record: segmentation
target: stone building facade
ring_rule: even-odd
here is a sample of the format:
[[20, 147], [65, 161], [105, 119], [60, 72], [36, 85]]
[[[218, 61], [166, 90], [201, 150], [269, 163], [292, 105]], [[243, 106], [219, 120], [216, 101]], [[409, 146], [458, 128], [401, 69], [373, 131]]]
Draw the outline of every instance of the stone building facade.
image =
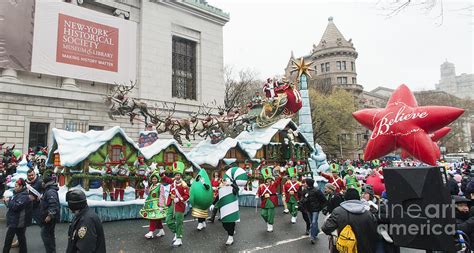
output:
[[[127, 19], [138, 24], [137, 37], [132, 39], [137, 39], [137, 86], [132, 95], [151, 105], [159, 105], [163, 102], [176, 103], [176, 117], [184, 116], [196, 110], [199, 105], [222, 100], [224, 92], [223, 75], [223, 27], [229, 20], [229, 15], [201, 0], [166, 1], [104, 0], [84, 1], [70, 0], [71, 4], [76, 4], [81, 7]], [[106, 129], [117, 125], [121, 126], [130, 137], [138, 139], [139, 131], [144, 129], [144, 123], [136, 122], [132, 125], [127, 118], [110, 119], [107, 114], [107, 109], [104, 104], [104, 96], [114, 84], [75, 80], [67, 77], [53, 76], [2, 68], [0, 78], [0, 143], [4, 142], [8, 145], [16, 144], [16, 148], [26, 151], [30, 147], [50, 145], [52, 140], [52, 127], [74, 131], [82, 131]], [[191, 64], [186, 67], [190, 72], [184, 72], [175, 65], [182, 53], [178, 48], [187, 48], [185, 55]], [[186, 79], [183, 86], [183, 74]]]
[[460, 98], [467, 98], [474, 99], [474, 74], [469, 74], [463, 73], [460, 75], [456, 75], [455, 68], [455, 64], [445, 61], [440, 67], [440, 79], [439, 83], [435, 85], [437, 90], [446, 92]]

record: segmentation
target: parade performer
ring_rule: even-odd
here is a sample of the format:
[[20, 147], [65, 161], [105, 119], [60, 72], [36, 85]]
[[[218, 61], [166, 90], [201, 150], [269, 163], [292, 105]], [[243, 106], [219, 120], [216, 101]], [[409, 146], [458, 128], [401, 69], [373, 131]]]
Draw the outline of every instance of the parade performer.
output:
[[[167, 209], [165, 195], [165, 190], [164, 186], [160, 182], [159, 171], [154, 171], [151, 175], [149, 179], [149, 185], [146, 190], [148, 194], [143, 207], [140, 211], [140, 215], [144, 218], [149, 220], [149, 232], [144, 236], [148, 239], [164, 236], [165, 234], [162, 223], [162, 219], [166, 217]], [[154, 233], [157, 228], [159, 232], [155, 235]]]
[[114, 174], [109, 162], [107, 161], [107, 157], [106, 160], [106, 164], [105, 173], [106, 177], [102, 179], [103, 199], [103, 200], [107, 200], [107, 196], [109, 196], [111, 201], [115, 201], [115, 192], [114, 183], [112, 179], [111, 178], [113, 175]]
[[347, 189], [352, 188], [356, 189], [360, 194], [361, 190], [361, 186], [355, 174], [354, 173], [354, 168], [350, 165], [349, 165], [347, 170], [347, 174], [344, 178], [344, 181]]
[[290, 167], [289, 169], [288, 167], [288, 172], [290, 179], [284, 184], [283, 189], [285, 197], [286, 202], [290, 213], [292, 217], [291, 218], [291, 223], [296, 223], [298, 211], [297, 206], [298, 208], [298, 203], [299, 199], [298, 194], [300, 190], [301, 186], [301, 184], [298, 180], [298, 175], [296, 167]]
[[135, 199], [139, 199], [137, 198], [143, 199], [144, 197], [144, 193], [145, 189], [144, 180], [146, 180], [146, 176], [149, 170], [148, 166], [147, 165], [144, 160], [144, 156], [143, 155], [139, 155], [138, 157], [138, 161], [136, 166], [135, 177], [136, 177], [135, 182]]
[[379, 173], [374, 170], [371, 170], [369, 175], [368, 175], [366, 179], [366, 183], [367, 185], [371, 185], [373, 189], [375, 195], [380, 196], [381, 196], [382, 192], [385, 191], [385, 187], [384, 183], [383, 178]]
[[200, 231], [204, 228], [206, 228], [206, 219], [208, 216], [208, 208], [212, 205], [213, 199], [213, 190], [211, 186], [211, 182], [207, 173], [205, 169], [201, 169], [195, 179], [190, 188], [190, 193], [189, 200], [192, 206], [192, 216], [198, 218], [198, 223], [197, 230]]
[[169, 195], [167, 201], [167, 206], [168, 208], [166, 218], [166, 222], [169, 228], [175, 235], [173, 239], [173, 247], [178, 247], [182, 245], [183, 227], [184, 211], [185, 213], [186, 203], [189, 198], [189, 189], [186, 183], [182, 179], [185, 167], [183, 163], [179, 161], [175, 161], [172, 166], [174, 175], [173, 179], [169, 178], [162, 174], [162, 179], [164, 183], [170, 184], [170, 190]]
[[235, 232], [235, 223], [240, 221], [240, 215], [238, 201], [239, 186], [245, 186], [248, 179], [246, 172], [242, 169], [238, 167], [234, 167], [227, 170], [224, 176], [224, 180], [219, 189], [219, 200], [216, 204], [214, 208], [221, 208], [221, 221], [225, 230], [226, 230], [228, 234], [228, 238], [225, 245], [232, 245], [234, 241], [233, 237]]
[[211, 216], [207, 219], [212, 223], [213, 223], [215, 219], [216, 214], [219, 209], [214, 207], [213, 205], [215, 205], [219, 199], [218, 190], [222, 182], [222, 177], [221, 179], [220, 174], [218, 171], [214, 171], [214, 176], [211, 182], [213, 193], [214, 200], [212, 204], [211, 207]]
[[[284, 194], [282, 194], [282, 202], [284, 207], [284, 211], [282, 211], [286, 214], [290, 213], [289, 212], [289, 209], [287, 203], [288, 202], [286, 198], [286, 195]], [[285, 166], [285, 169], [290, 169], [288, 168], [293, 167], [293, 161], [289, 160]], [[289, 180], [285, 180], [284, 183], [286, 184], [287, 181], [291, 181]], [[278, 171], [280, 168], [278, 165], [277, 167]]]
[[267, 232], [272, 232], [273, 228], [275, 212], [275, 207], [278, 206], [277, 188], [280, 184], [282, 179], [281, 175], [275, 180], [272, 173], [272, 169], [270, 167], [266, 167], [262, 169], [261, 173], [263, 176], [265, 183], [260, 185], [255, 198], [261, 198], [261, 215], [264, 220], [267, 224]]
[[125, 160], [122, 159], [120, 165], [118, 166], [117, 173], [117, 178], [115, 181], [115, 200], [118, 200], [120, 196], [120, 201], [124, 201], [124, 196], [125, 188], [127, 187], [127, 183], [129, 174], [128, 165], [127, 165]]
[[330, 165], [330, 168], [332, 173], [330, 174], [320, 172], [320, 175], [327, 179], [328, 181], [328, 183], [332, 184], [336, 187], [336, 191], [339, 193], [343, 192], [345, 190], [345, 186], [344, 182], [339, 176], [339, 165], [334, 163]]
[[263, 87], [263, 91], [265, 94], [267, 98], [272, 99], [276, 96], [275, 87], [276, 89], [276, 82], [271, 79], [272, 78], [267, 78], [266, 82], [265, 82]]

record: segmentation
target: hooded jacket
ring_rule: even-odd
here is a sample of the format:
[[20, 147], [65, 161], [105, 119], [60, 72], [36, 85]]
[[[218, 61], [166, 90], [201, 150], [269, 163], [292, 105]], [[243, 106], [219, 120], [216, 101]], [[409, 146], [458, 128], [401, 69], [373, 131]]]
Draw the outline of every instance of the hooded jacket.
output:
[[51, 216], [52, 220], [55, 222], [59, 222], [60, 216], [60, 206], [59, 202], [58, 191], [59, 189], [57, 185], [54, 181], [51, 181], [47, 183], [46, 182], [44, 192], [40, 201], [40, 212], [41, 222], [45, 222], [44, 221], [47, 215]]
[[323, 232], [329, 235], [336, 229], [339, 234], [346, 225], [351, 225], [353, 231], [354, 231], [357, 241], [357, 246], [358, 252], [369, 253], [375, 252], [375, 244], [377, 240], [377, 226], [375, 218], [369, 211], [367, 211], [363, 202], [359, 200], [349, 200], [341, 203], [339, 207], [335, 208], [321, 228]]

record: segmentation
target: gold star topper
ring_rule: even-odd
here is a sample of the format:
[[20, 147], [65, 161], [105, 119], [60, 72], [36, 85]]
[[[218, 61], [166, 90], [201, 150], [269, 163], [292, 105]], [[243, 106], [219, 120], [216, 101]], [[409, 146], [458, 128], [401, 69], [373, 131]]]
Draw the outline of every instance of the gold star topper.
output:
[[309, 71], [314, 71], [314, 69], [310, 67], [313, 63], [313, 61], [311, 61], [308, 63], [306, 63], [303, 57], [299, 59], [299, 61], [293, 59], [292, 61], [293, 65], [291, 70], [290, 73], [292, 73], [296, 71], [298, 72], [297, 78], [299, 79], [301, 76], [301, 75], [305, 74], [309, 76], [311, 78]]

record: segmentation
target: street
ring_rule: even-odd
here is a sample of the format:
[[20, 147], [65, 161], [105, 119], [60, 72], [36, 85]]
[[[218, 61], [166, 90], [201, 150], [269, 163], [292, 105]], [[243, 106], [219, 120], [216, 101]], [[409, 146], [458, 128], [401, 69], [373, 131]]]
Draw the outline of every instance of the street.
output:
[[[192, 221], [191, 215], [185, 216], [183, 246], [175, 249], [171, 246], [172, 235], [165, 225], [165, 238], [145, 239], [144, 235], [148, 230], [148, 222], [144, 220], [129, 220], [103, 223], [107, 245], [107, 252], [226, 252], [306, 252], [310, 251], [327, 252], [328, 241], [326, 235], [320, 234], [315, 244], [311, 245], [308, 237], [304, 235], [304, 222], [299, 215], [297, 224], [291, 225], [290, 216], [282, 213], [282, 207], [277, 208], [275, 220], [274, 232], [270, 233], [266, 232], [266, 227], [259, 214], [255, 212], [255, 208], [241, 207], [241, 222], [237, 224], [236, 229], [235, 241], [233, 245], [226, 247], [225, 243], [227, 236], [220, 222], [208, 223], [207, 228], [202, 231], [196, 231], [197, 221]], [[32, 226], [27, 229], [28, 252], [44, 252], [43, 246], [40, 235], [40, 230], [38, 226]], [[67, 244], [67, 230], [69, 224], [61, 223], [56, 226], [56, 234], [57, 252], [65, 252]], [[6, 209], [2, 207], [0, 211], [0, 226], [5, 227], [5, 215]], [[6, 229], [0, 229], [0, 238], [3, 246]], [[319, 221], [321, 225], [324, 217], [320, 216]], [[11, 253], [16, 253], [19, 249], [12, 249]], [[401, 252], [417, 252], [412, 250], [405, 250]]]

